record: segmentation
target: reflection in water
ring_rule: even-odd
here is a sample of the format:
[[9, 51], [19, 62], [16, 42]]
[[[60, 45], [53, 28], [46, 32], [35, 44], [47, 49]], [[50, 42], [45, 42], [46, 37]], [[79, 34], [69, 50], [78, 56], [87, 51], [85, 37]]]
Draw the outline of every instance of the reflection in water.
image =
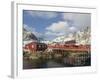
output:
[[34, 58], [30, 59], [29, 56], [27, 57], [24, 56], [23, 61], [23, 69], [29, 69], [44, 68], [50, 68], [65, 67], [70, 67], [85, 66], [90, 66], [91, 64], [91, 57], [90, 53], [83, 52], [79, 53], [75, 54], [77, 53], [73, 53], [71, 52], [70, 54], [66, 53], [62, 54], [53, 54], [55, 53], [49, 54], [44, 54], [34, 55], [30, 56]]

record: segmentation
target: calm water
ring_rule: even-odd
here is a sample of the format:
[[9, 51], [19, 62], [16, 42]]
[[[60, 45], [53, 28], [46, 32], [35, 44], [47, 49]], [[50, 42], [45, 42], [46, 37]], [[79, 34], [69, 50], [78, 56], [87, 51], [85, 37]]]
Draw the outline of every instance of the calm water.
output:
[[[49, 60], [45, 62], [39, 62], [41, 63], [35, 62], [33, 61], [35, 60], [24, 60], [23, 67], [23, 69], [30, 69], [43, 68], [51, 68], [64, 67], [74, 67], [76, 65], [71, 65], [66, 63], [66, 64], [59, 62], [57, 62], [53, 60]], [[84, 64], [83, 66], [85, 66]]]
[[[70, 58], [66, 57], [55, 58], [54, 56], [50, 59], [41, 58], [33, 59], [24, 59], [23, 57], [23, 69], [30, 69], [43, 68], [51, 68], [64, 67], [71, 67], [84, 66], [90, 66], [91, 64], [91, 59], [89, 54], [89, 56], [83, 55], [79, 55], [82, 57], [74, 57], [74, 60]], [[70, 61], [70, 65], [69, 63]]]
[[[48, 68], [61, 67], [65, 67], [65, 65], [57, 62], [53, 60], [48, 60], [47, 62], [43, 62], [39, 64], [32, 63], [35, 61], [29, 60], [24, 60], [24, 66], [23, 64], [24, 69], [28, 69], [37, 68]], [[67, 66], [67, 65], [66, 64], [66, 66]], [[68, 66], [69, 66], [69, 65], [68, 64]]]

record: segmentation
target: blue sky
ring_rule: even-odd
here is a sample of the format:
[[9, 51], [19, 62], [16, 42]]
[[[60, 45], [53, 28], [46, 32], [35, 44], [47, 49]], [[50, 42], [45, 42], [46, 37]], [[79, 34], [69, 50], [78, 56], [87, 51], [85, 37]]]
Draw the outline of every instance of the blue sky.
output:
[[79, 13], [69, 13], [57, 12], [41, 11], [23, 10], [23, 27], [29, 31], [30, 31], [36, 35], [36, 36], [41, 38], [41, 37], [45, 39], [46, 40], [51, 40], [59, 36], [68, 35], [70, 33], [75, 32], [81, 30], [86, 27], [89, 26], [90, 28], [91, 24], [91, 15], [89, 14], [83, 13], [85, 14]]

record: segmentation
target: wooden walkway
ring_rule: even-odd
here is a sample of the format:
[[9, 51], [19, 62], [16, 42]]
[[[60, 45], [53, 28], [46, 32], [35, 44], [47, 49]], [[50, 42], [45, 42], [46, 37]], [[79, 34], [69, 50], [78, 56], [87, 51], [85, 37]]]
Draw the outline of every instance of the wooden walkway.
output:
[[91, 50], [90, 46], [83, 45], [79, 46], [81, 45], [77, 46], [70, 45], [68, 46], [49, 46], [49, 48], [51, 48], [53, 50], [63, 50], [68, 51], [81, 52], [87, 52], [91, 51]]

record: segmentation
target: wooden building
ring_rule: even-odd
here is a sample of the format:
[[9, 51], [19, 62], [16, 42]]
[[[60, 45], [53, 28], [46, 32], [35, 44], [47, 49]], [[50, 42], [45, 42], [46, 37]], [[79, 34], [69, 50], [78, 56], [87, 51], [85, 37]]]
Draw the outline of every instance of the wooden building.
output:
[[24, 48], [23, 47], [24, 51], [32, 52], [41, 51], [45, 51], [43, 50], [47, 49], [47, 45], [44, 43], [33, 42], [26, 44]]

